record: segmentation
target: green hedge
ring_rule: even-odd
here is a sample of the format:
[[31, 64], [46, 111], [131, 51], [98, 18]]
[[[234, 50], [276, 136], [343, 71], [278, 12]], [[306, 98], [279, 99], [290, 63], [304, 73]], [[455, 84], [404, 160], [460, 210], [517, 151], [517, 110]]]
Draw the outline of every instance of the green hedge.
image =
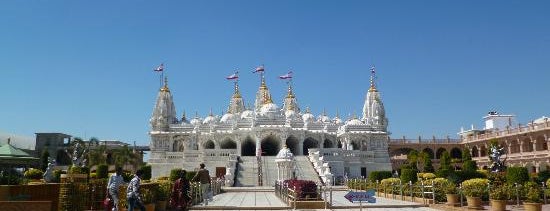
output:
[[[181, 174], [182, 169], [172, 169], [170, 173], [170, 178], [169, 176], [170, 181], [174, 181], [178, 179], [180, 174]], [[187, 171], [186, 175], [184, 176], [189, 180], [191, 180], [196, 174], [196, 172], [194, 171]]]
[[512, 184], [516, 183], [520, 184], [524, 184], [525, 182], [529, 181], [529, 174], [527, 168], [523, 167], [508, 167], [506, 171], [506, 179], [507, 183]]
[[100, 179], [108, 178], [108, 166], [104, 164], [100, 164], [102, 165], [98, 165], [96, 171], [96, 176], [99, 180]]
[[371, 173], [370, 171], [369, 177], [368, 177], [370, 181], [374, 182], [384, 180], [382, 179], [391, 178], [392, 176], [392, 172], [390, 171], [372, 171]]
[[28, 179], [42, 179], [43, 174], [44, 172], [42, 170], [38, 169], [30, 168], [30, 169], [24, 172], [24, 177]]
[[152, 176], [152, 169], [150, 165], [147, 165], [140, 167], [140, 171], [141, 170], [143, 174], [142, 175], [142, 179], [146, 180], [150, 180]]
[[405, 183], [409, 183], [409, 181], [412, 181], [412, 183], [416, 183], [417, 179], [418, 181], [417, 175], [418, 171], [415, 169], [402, 169], [401, 172], [401, 177], [400, 177], [402, 182]]
[[477, 163], [475, 161], [471, 160], [467, 160], [463, 162], [462, 170], [465, 171], [476, 171], [477, 169]]

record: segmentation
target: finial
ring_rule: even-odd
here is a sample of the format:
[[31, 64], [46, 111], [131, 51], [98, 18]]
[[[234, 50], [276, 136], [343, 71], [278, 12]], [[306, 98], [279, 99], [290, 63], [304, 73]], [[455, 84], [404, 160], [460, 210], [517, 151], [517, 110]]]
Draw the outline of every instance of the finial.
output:
[[375, 83], [376, 74], [376, 70], [374, 65], [370, 68], [371, 72], [370, 81], [370, 85], [369, 92], [375, 92], [377, 91]]
[[240, 93], [239, 88], [238, 81], [235, 81], [234, 84], [234, 93], [233, 98], [242, 98], [241, 94]]
[[326, 116], [326, 108], [323, 108], [323, 110], [322, 115], [325, 116]]
[[339, 109], [337, 109], [336, 113], [336, 117], [340, 118]]
[[310, 113], [310, 107], [308, 105], [306, 108], [306, 113]]
[[294, 93], [293, 95], [293, 91], [292, 84], [290, 82], [286, 82], [288, 83], [288, 89], [287, 98], [295, 98]]
[[199, 111], [195, 111], [195, 118], [198, 118], [199, 117], [198, 112]]
[[186, 120], [186, 113], [184, 109], [182, 116], [182, 122]]
[[212, 108], [210, 106], [209, 116], [213, 116]]
[[165, 92], [170, 92], [169, 88], [168, 87], [168, 80], [166, 76], [164, 80], [164, 85], [160, 90], [160, 91]]
[[353, 119], [357, 119], [356, 111], [353, 112], [353, 118], [352, 116]]

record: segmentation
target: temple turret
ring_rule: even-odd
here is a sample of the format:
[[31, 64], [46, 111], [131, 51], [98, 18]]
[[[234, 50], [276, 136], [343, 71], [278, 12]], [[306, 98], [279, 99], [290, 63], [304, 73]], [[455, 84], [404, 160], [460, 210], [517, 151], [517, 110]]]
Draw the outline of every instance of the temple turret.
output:
[[376, 76], [375, 67], [371, 67], [370, 87], [367, 93], [363, 109], [363, 116], [361, 120], [365, 123], [380, 128], [386, 132], [387, 128], [388, 121], [385, 114], [385, 110], [379, 93], [376, 87], [375, 78], [376, 80]]
[[238, 81], [235, 81], [234, 84], [234, 92], [230, 100], [230, 103], [227, 110], [227, 113], [235, 114], [240, 113], [245, 110], [244, 101], [239, 90]]
[[259, 112], [263, 105], [270, 103], [272, 103], [271, 95], [265, 81], [263, 70], [264, 72], [263, 67], [260, 72], [261, 82], [261, 84], [258, 91], [256, 95], [255, 104], [255, 111], [258, 112]]
[[284, 100], [283, 108], [285, 112], [288, 111], [294, 111], [295, 113], [299, 113], [300, 111], [300, 109], [297, 103], [296, 97], [294, 93], [293, 92], [293, 88], [291, 82], [288, 82], [288, 91], [286, 96]]
[[166, 76], [164, 84], [159, 91], [157, 98], [156, 103], [151, 116], [150, 123], [152, 131], [168, 131], [169, 125], [173, 124], [178, 122], [176, 115], [176, 112], [171, 93], [168, 87], [168, 81]]

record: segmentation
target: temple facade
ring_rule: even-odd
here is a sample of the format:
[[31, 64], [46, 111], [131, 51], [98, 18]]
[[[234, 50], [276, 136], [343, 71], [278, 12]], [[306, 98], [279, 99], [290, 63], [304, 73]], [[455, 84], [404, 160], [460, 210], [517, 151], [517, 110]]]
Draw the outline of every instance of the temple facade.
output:
[[[216, 115], [211, 112], [208, 116], [202, 117], [196, 115], [190, 119], [184, 113], [178, 118], [173, 100], [173, 96], [166, 79], [159, 92], [150, 121], [150, 144], [151, 154], [149, 162], [152, 166], [153, 177], [168, 176], [171, 169], [182, 168], [193, 170], [197, 168], [199, 163], [205, 163], [213, 176], [222, 177], [232, 177], [241, 170], [237, 165], [239, 158], [258, 157], [268, 161], [286, 146], [295, 157], [304, 157], [318, 175], [308, 175], [317, 178], [330, 171], [337, 178], [367, 176], [369, 171], [382, 170], [392, 170], [388, 152], [388, 124], [382, 100], [375, 83], [374, 68], [371, 72], [370, 85], [364, 99], [362, 117], [354, 116], [345, 120], [340, 119], [339, 115], [330, 118], [325, 112], [315, 116], [308, 108], [302, 109], [299, 105], [292, 83], [288, 83], [288, 89], [280, 107], [274, 103], [265, 79], [263, 69], [260, 73], [260, 84], [254, 100], [254, 107], [247, 108], [236, 80], [226, 113], [222, 115]], [[258, 163], [258, 174], [268, 174], [269, 168], [260, 168], [264, 164]], [[302, 175], [309, 171], [301, 170]]]

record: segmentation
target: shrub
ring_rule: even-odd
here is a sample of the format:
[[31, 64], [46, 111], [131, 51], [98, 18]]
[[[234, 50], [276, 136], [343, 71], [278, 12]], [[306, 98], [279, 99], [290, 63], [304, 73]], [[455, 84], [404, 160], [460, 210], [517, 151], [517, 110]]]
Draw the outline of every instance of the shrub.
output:
[[487, 193], [487, 187], [489, 183], [489, 180], [487, 179], [475, 178], [477, 179], [472, 179], [462, 182], [462, 186], [463, 192], [466, 196], [473, 197], [481, 197]]
[[315, 182], [306, 180], [298, 180], [292, 179], [294, 180], [287, 180], [283, 181], [283, 185], [295, 191], [298, 198], [300, 199], [317, 198], [317, 185]]
[[441, 156], [440, 159], [440, 166], [439, 170], [447, 169], [451, 169], [451, 160], [450, 153], [448, 151], [444, 151]]
[[134, 176], [134, 174], [130, 172], [126, 171], [123, 171], [122, 176], [124, 181], [126, 182], [130, 182], [131, 180]]
[[42, 170], [38, 169], [30, 168], [30, 169], [24, 172], [24, 177], [28, 179], [42, 179], [44, 172]]
[[519, 184], [523, 184], [528, 181], [529, 181], [529, 176], [527, 168], [523, 167], [508, 167], [506, 173], [506, 181], [510, 184], [518, 183]]
[[485, 175], [479, 172], [475, 171], [454, 171], [454, 172], [450, 174], [447, 178], [448, 179], [454, 183], [457, 184], [462, 183], [462, 182], [470, 179], [479, 178], [485, 178]]
[[467, 160], [465, 161], [464, 162], [462, 168], [463, 171], [476, 171], [477, 169], [477, 165], [475, 161], [471, 160]]
[[400, 184], [400, 181], [402, 181], [398, 178], [388, 178], [384, 179], [380, 181], [380, 185], [383, 187], [388, 187]]
[[62, 173], [64, 173], [63, 171], [59, 170], [54, 170], [53, 173], [54, 176], [52, 182], [57, 183], [61, 182], [60, 181], [60, 177]]
[[175, 181], [179, 178], [182, 171], [182, 169], [178, 168], [174, 169], [172, 169], [170, 173], [170, 181]]
[[[435, 188], [435, 197], [436, 201], [446, 201], [446, 194], [445, 196], [448, 187], [445, 186], [451, 186], [456, 189], [454, 184], [453, 184], [448, 180], [444, 178], [434, 178], [432, 179], [428, 179], [424, 181], [423, 182], [424, 185], [432, 185], [432, 181]], [[448, 191], [451, 192], [453, 191], [449, 188]], [[427, 189], [430, 190], [432, 189]]]
[[[458, 190], [455, 183], [454, 183], [447, 179], [445, 179], [440, 182], [439, 186], [444, 193], [449, 194], [457, 194]], [[435, 179], [439, 179], [441, 178], [437, 178]]]
[[418, 173], [417, 176], [418, 178], [422, 178], [423, 180], [427, 180], [436, 178], [436, 175], [433, 173]]
[[436, 177], [446, 178], [453, 173], [454, 173], [454, 170], [452, 169], [443, 169], [441, 168], [435, 173]]
[[88, 167], [71, 166], [69, 169], [68, 173], [71, 174], [89, 174], [90, 172]]
[[172, 187], [172, 183], [169, 181], [159, 181], [159, 185], [157, 189], [156, 190], [156, 196], [155, 198], [160, 201], [166, 201], [171, 192]]
[[524, 193], [526, 193], [525, 202], [534, 203], [540, 203], [541, 201], [541, 197], [542, 192], [540, 188], [536, 183], [532, 182], [527, 182], [524, 186]]
[[102, 165], [98, 165], [96, 170], [96, 174], [97, 178], [101, 179], [106, 178], [108, 178], [108, 166], [104, 164], [100, 164]]
[[403, 181], [405, 183], [409, 183], [409, 181], [412, 181], [412, 183], [416, 183], [417, 179], [418, 181], [417, 174], [417, 170], [415, 169], [402, 169], [401, 172], [401, 181]]
[[549, 178], [550, 180], [550, 171], [548, 170], [543, 171], [539, 172], [536, 179], [537, 183], [539, 183], [546, 182]]
[[391, 171], [371, 171], [369, 175], [369, 180], [372, 182], [380, 181], [387, 178], [391, 178], [393, 176]]
[[462, 159], [463, 161], [467, 161], [472, 159], [471, 156], [470, 150], [468, 148], [464, 148], [464, 150], [462, 152]]
[[90, 173], [89, 177], [93, 179], [97, 179], [97, 173], [95, 172], [91, 172], [93, 173]]
[[429, 156], [425, 156], [423, 162], [423, 172], [426, 172], [433, 173], [435, 170], [432, 163], [431, 158]]
[[146, 165], [139, 168], [141, 169], [143, 173], [141, 178], [144, 180], [150, 180], [152, 175], [152, 170], [150, 165]]
[[497, 185], [491, 186], [489, 196], [490, 199], [497, 200], [509, 200], [511, 197], [512, 190], [513, 190], [511, 186], [507, 184], [499, 184], [501, 185]]

